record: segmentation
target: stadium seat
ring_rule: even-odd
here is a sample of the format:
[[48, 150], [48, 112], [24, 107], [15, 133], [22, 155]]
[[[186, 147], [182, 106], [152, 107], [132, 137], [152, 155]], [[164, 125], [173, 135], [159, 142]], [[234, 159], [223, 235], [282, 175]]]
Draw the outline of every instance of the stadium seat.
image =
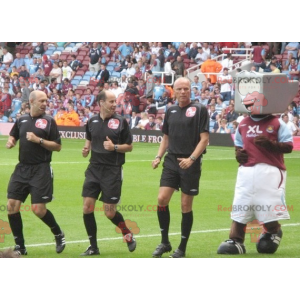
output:
[[69, 46], [67, 47], [62, 51], [65, 52], [72, 52], [72, 48], [74, 48]]
[[85, 72], [82, 70], [78, 70], [76, 73], [76, 75], [80, 76], [84, 76]]
[[48, 49], [48, 50], [44, 52], [44, 56], [45, 55], [51, 56], [53, 54], [53, 50], [49, 49], [51, 50]]
[[92, 92], [95, 90], [95, 86], [91, 85], [88, 85], [87, 88], [90, 88]]
[[121, 74], [119, 72], [113, 71], [111, 75], [113, 77], [115, 77], [120, 78], [121, 76]]
[[88, 60], [84, 60], [83, 62], [82, 60], [82, 65], [90, 66], [89, 65], [89, 61]]
[[83, 94], [83, 90], [79, 89], [76, 89], [75, 92], [76, 95], [77, 93], [81, 95]]
[[91, 76], [90, 77], [94, 76], [94, 72], [90, 71], [88, 71], [83, 75], [87, 76]]
[[59, 60], [66, 60], [67, 59], [67, 55], [63, 54], [61, 54], [59, 58], [61, 59]]
[[77, 60], [82, 61], [84, 60], [84, 56], [80, 55], [79, 54], [76, 58]]
[[[61, 55], [62, 52], [57, 50], [56, 50], [52, 53], [55, 54]], [[47, 49], [47, 51], [48, 51], [48, 50]]]
[[84, 56], [88, 55], [88, 49], [86, 50], [80, 49], [78, 55], [80, 55]]
[[297, 109], [297, 114], [300, 115], [300, 105]]
[[[56, 49], [56, 47], [54, 46], [48, 46], [48, 49], [46, 50], [53, 50], [53, 53]], [[44, 48], [45, 48], [45, 47], [44, 46]]]
[[82, 80], [82, 76], [78, 75], [74, 76], [73, 80], [80, 80], [78, 81]]
[[56, 51], [60, 51], [61, 52], [65, 50], [65, 48], [63, 47], [58, 47], [57, 46]]
[[114, 62], [110, 61], [111, 62], [108, 62], [107, 66], [111, 66], [115, 67], [117, 64], [118, 63]]
[[90, 82], [86, 80], [82, 80], [79, 82], [79, 86], [83, 86], [81, 85], [87, 86], [89, 83]]
[[109, 66], [109, 65], [105, 68], [109, 71], [114, 71], [114, 66]]
[[89, 83], [91, 76], [85, 75], [84, 75], [82, 79], [88, 81]]
[[[80, 80], [81, 79], [73, 79], [71, 82], [72, 85], [75, 86], [73, 85], [77, 86], [79, 84]], [[75, 78], [75, 77], [74, 76], [74, 78]]]

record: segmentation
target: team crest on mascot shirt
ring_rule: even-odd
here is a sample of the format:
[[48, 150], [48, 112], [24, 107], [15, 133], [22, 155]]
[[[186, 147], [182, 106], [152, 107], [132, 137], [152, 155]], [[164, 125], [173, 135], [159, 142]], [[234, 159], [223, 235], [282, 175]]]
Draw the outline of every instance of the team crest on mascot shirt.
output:
[[117, 129], [119, 126], [119, 120], [117, 119], [110, 119], [108, 123], [108, 127], [111, 129]]
[[189, 107], [186, 112], [186, 117], [193, 117], [195, 115], [196, 111], [196, 107]]
[[43, 119], [39, 119], [37, 120], [36, 121], [35, 125], [37, 128], [44, 129], [47, 127], [47, 120]]

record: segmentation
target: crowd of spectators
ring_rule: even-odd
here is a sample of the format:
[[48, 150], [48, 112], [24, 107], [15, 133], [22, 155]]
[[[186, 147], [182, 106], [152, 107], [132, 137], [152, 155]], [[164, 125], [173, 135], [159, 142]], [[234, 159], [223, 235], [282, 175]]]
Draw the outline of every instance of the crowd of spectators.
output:
[[[8, 122], [13, 123], [21, 115], [29, 112], [29, 95], [32, 90], [39, 90], [44, 91], [48, 97], [48, 101], [46, 113], [54, 117], [58, 125], [73, 126], [83, 126], [92, 115], [100, 112], [96, 102], [96, 95], [102, 90], [110, 90], [115, 93], [117, 100], [117, 112], [125, 116], [129, 123], [131, 128], [138, 128], [148, 130], [161, 130], [163, 122], [164, 114], [170, 105], [176, 104], [171, 82], [176, 79], [187, 74], [186, 69], [191, 66], [201, 64], [200, 68], [203, 73], [217, 73], [221, 75], [206, 76], [206, 80], [200, 82], [198, 76], [194, 77], [191, 83], [191, 99], [208, 107], [210, 118], [210, 131], [220, 133], [234, 133], [243, 116], [238, 114], [234, 110], [234, 98], [235, 86], [229, 73], [234, 63], [232, 53], [223, 48], [241, 48], [234, 53], [241, 55], [247, 53], [243, 48], [253, 47], [253, 70], [263, 72], [286, 73], [289, 79], [299, 80], [300, 74], [299, 54], [300, 50], [299, 43], [281, 43], [281, 51], [279, 42], [266, 44], [245, 42], [239, 43], [230, 42], [220, 43], [194, 42], [190, 43], [176, 42], [123, 43], [114, 48], [105, 42], [99, 43], [37, 42], [39, 43], [21, 43], [25, 47], [30, 47], [31, 51], [24, 55], [17, 51], [16, 45], [20, 43], [0, 43], [0, 122]], [[293, 102], [284, 114], [295, 127], [289, 125], [296, 135], [299, 129], [298, 103]], [[92, 75], [84, 90], [79, 88], [74, 82], [77, 72], [83, 69]], [[45, 49], [50, 46], [65, 49], [69, 48], [70, 53], [68, 61], [59, 51], [47, 56]], [[78, 54], [81, 50], [88, 54], [88, 63], [84, 69], [84, 61], [80, 61]], [[220, 54], [224, 55], [223, 60], [219, 62], [213, 59]], [[284, 60], [284, 54], [288, 55]]]

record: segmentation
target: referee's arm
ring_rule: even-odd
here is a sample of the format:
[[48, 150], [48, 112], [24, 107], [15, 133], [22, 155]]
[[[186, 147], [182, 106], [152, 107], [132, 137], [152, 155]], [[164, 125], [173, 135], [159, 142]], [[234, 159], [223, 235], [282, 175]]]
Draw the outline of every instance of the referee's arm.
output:
[[157, 156], [156, 155], [155, 160], [152, 161], [152, 168], [155, 169], [157, 168], [161, 160], [161, 159], [165, 153], [167, 148], [168, 148], [169, 140], [168, 135], [164, 134], [163, 137], [162, 141], [159, 148]]
[[39, 144], [44, 148], [49, 151], [58, 151], [58, 153], [61, 149], [61, 145], [55, 141], [52, 141], [46, 140], [36, 136], [33, 132], [27, 132], [26, 135], [27, 140], [31, 142]]
[[204, 132], [200, 133], [200, 140], [198, 144], [195, 149], [191, 155], [192, 156], [196, 158], [196, 159], [200, 156], [207, 146], [209, 141], [209, 133], [207, 132]]

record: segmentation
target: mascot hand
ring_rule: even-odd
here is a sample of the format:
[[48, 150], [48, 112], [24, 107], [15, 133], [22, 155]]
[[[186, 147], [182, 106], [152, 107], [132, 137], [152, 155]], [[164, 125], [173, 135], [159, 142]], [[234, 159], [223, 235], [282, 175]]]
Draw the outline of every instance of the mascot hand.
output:
[[248, 155], [246, 151], [246, 150], [237, 147], [236, 150], [235, 154], [236, 156], [236, 160], [241, 164], [245, 164], [248, 160]]
[[275, 150], [274, 147], [275, 146], [272, 141], [267, 138], [266, 136], [260, 135], [261, 136], [257, 136], [254, 138], [254, 142], [256, 146], [257, 145], [266, 149], [269, 151], [273, 151]]

